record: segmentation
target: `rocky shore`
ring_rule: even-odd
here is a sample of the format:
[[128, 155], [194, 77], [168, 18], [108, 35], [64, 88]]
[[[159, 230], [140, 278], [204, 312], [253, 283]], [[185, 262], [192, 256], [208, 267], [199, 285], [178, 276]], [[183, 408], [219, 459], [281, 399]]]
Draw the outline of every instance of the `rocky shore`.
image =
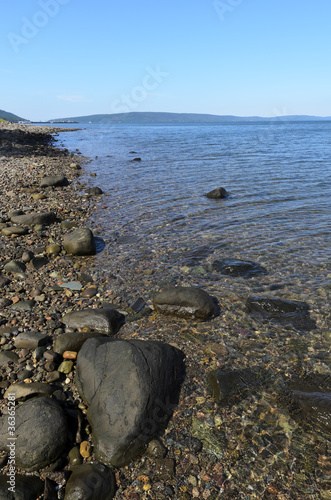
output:
[[[0, 499], [192, 499], [331, 499], [331, 485], [326, 475], [330, 472], [331, 382], [327, 359], [329, 340], [310, 304], [277, 294], [278, 285], [271, 280], [244, 300], [226, 289], [226, 280], [237, 279], [254, 281], [257, 276], [267, 276], [268, 270], [258, 263], [227, 258], [215, 260], [202, 268], [194, 254], [183, 281], [159, 283], [153, 270], [135, 263], [134, 274], [132, 266], [105, 274], [96, 257], [107, 246], [102, 237], [102, 227], [94, 227], [93, 213], [103, 202], [102, 188], [95, 186], [88, 159], [55, 146], [54, 135], [70, 129], [0, 124], [0, 231], [0, 389], [1, 393], [0, 442]], [[195, 285], [194, 271], [225, 280], [223, 293]], [[241, 314], [235, 322], [233, 312], [236, 308]], [[111, 211], [110, 199], [104, 209]]]

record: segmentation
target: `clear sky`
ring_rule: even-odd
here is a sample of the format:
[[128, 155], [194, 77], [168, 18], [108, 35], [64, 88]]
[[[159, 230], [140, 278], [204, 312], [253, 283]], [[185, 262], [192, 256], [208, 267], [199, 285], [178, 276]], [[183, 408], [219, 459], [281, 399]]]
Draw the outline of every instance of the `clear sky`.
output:
[[268, 116], [295, 114], [331, 116], [331, 39], [330, 32], [331, 0], [186, 0], [0, 0], [1, 16], [0, 37], [0, 108], [32, 120], [42, 120], [92, 114], [132, 111], [155, 111]]

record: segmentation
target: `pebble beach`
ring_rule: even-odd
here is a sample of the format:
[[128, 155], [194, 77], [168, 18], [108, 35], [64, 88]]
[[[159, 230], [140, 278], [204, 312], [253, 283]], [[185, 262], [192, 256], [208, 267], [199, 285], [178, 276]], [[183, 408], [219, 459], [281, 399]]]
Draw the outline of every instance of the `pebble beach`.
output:
[[[85, 464], [97, 464], [91, 427], [87, 415], [89, 405], [77, 389], [77, 350], [57, 347], [70, 329], [63, 318], [68, 314], [89, 309], [113, 311], [113, 320], [124, 318], [110, 335], [122, 341], [157, 341], [172, 347], [185, 358], [185, 376], [181, 377], [177, 403], [171, 405], [171, 415], [164, 430], [151, 440], [142, 453], [125, 465], [111, 468], [111, 485], [107, 487], [109, 499], [277, 499], [282, 500], [331, 499], [330, 462], [331, 395], [328, 287], [322, 287], [311, 302], [308, 288], [304, 302], [282, 282], [257, 263], [236, 261], [214, 261], [202, 252], [187, 255], [186, 266], [162, 273], [162, 249], [151, 258], [129, 260], [119, 249], [111, 273], [103, 271], [102, 260], [113, 258], [104, 240], [101, 213], [111, 213], [111, 195], [104, 196], [90, 159], [56, 146], [57, 132], [71, 133], [70, 129], [28, 125], [0, 124], [0, 292], [0, 408], [3, 430], [10, 411], [8, 394], [15, 393], [16, 408], [41, 397], [56, 403], [66, 418], [68, 429], [61, 452], [54, 462], [33, 470], [15, 467], [16, 486], [21, 483], [32, 499], [74, 498], [66, 486], [75, 469]], [[214, 312], [208, 319], [165, 314], [157, 306], [156, 295], [166, 286], [203, 288], [214, 301]], [[65, 250], [64, 240], [72, 229], [91, 228], [95, 237], [97, 255], [72, 255]], [[6, 481], [10, 470], [8, 449], [1, 446], [0, 498], [8, 488]], [[20, 224], [17, 217], [41, 213], [51, 218]], [[55, 177], [65, 179], [57, 185], [46, 185], [44, 178]], [[76, 329], [83, 334], [90, 332], [84, 326]], [[97, 493], [85, 498], [107, 498]]]

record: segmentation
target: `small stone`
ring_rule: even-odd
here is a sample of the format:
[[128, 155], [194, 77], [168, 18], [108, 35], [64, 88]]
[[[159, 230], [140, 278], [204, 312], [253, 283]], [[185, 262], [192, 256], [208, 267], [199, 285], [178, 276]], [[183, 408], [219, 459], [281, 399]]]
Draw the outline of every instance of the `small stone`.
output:
[[82, 297], [87, 298], [91, 298], [97, 294], [97, 288], [95, 287], [90, 287], [86, 289], [81, 293]]
[[80, 453], [80, 450], [78, 446], [74, 446], [70, 451], [68, 455], [69, 461], [70, 466], [74, 466], [79, 465], [82, 463], [82, 457]]
[[206, 197], [212, 199], [220, 199], [227, 198], [229, 195], [225, 188], [221, 187], [217, 188], [214, 189], [206, 194]]
[[58, 244], [50, 244], [46, 249], [46, 253], [50, 255], [59, 254], [61, 251], [61, 246]]
[[63, 361], [58, 368], [58, 371], [62, 373], [67, 374], [71, 372], [73, 366], [73, 362], [71, 361]]
[[36, 382], [28, 383], [20, 382], [11, 385], [5, 393], [4, 397], [7, 398], [9, 394], [14, 394], [16, 399], [21, 399], [33, 396], [40, 395], [50, 396], [54, 392], [54, 388], [48, 385], [43, 383]]
[[53, 383], [57, 381], [61, 378], [61, 373], [58, 371], [55, 371], [48, 373], [46, 377], [46, 382], [49, 383]]
[[76, 282], [66, 282], [59, 285], [62, 288], [64, 288], [75, 291], [79, 291], [82, 289], [82, 285], [80, 283]]
[[17, 363], [19, 359], [19, 357], [16, 353], [7, 351], [3, 352], [0, 352], [0, 366], [5, 366], [9, 362]]
[[26, 271], [26, 267], [24, 263], [16, 260], [12, 260], [5, 265], [4, 268], [7, 272], [10, 272], [16, 274], [21, 274], [25, 272]]
[[77, 356], [77, 352], [73, 351], [66, 351], [63, 353], [63, 357], [64, 359], [75, 360]]
[[91, 444], [87, 441], [83, 441], [80, 445], [80, 455], [85, 458], [87, 458], [90, 456], [91, 448]]
[[150, 442], [147, 449], [147, 453], [153, 458], [163, 458], [167, 455], [167, 450], [163, 444], [158, 440], [154, 439], [150, 441]]
[[41, 200], [46, 198], [45, 194], [41, 193], [33, 193], [32, 195], [31, 193], [31, 198], [32, 198], [36, 201]]

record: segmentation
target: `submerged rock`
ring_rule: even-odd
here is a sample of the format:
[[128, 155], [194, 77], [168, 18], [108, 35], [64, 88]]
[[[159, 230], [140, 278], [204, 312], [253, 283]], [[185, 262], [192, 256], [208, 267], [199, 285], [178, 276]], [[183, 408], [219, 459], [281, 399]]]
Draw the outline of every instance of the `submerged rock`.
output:
[[214, 199], [220, 199], [227, 198], [229, 195], [225, 188], [221, 187], [219, 187], [209, 192], [205, 195], [207, 198]]
[[[45, 467], [56, 461], [64, 450], [67, 440], [67, 423], [63, 411], [56, 401], [46, 397], [38, 397], [29, 400], [16, 408], [15, 417], [15, 443], [16, 465], [26, 471], [34, 471]], [[8, 433], [8, 416], [6, 415], [0, 418], [0, 450], [8, 450], [8, 443], [11, 437]]]
[[125, 316], [114, 309], [102, 308], [104, 309], [86, 309], [69, 313], [63, 316], [62, 321], [69, 329], [81, 329], [86, 328], [102, 334], [111, 335], [115, 335], [119, 330], [125, 321]]
[[218, 402], [234, 396], [238, 397], [248, 390], [249, 392], [255, 387], [261, 385], [263, 379], [262, 372], [257, 368], [250, 370], [225, 370], [219, 369], [210, 372], [207, 377], [208, 383], [212, 390], [214, 399]]
[[103, 194], [103, 190], [100, 188], [96, 186], [94, 187], [88, 188], [87, 187], [86, 192], [91, 195], [95, 195], [97, 196]]
[[253, 314], [260, 319], [273, 319], [279, 323], [291, 326], [300, 330], [308, 331], [316, 328], [316, 322], [312, 319], [310, 317], [308, 304], [304, 302], [293, 301], [277, 298], [260, 297], [252, 296], [247, 299], [246, 306], [248, 312]]
[[298, 404], [301, 410], [301, 417], [316, 428], [316, 426], [324, 428], [329, 431], [331, 431], [331, 392], [309, 392], [294, 390], [293, 393], [293, 398]]
[[212, 270], [213, 270], [225, 275], [248, 277], [254, 276], [258, 274], [265, 274], [268, 272], [263, 267], [256, 263], [251, 261], [244, 261], [236, 259], [218, 259], [213, 262], [211, 266]]
[[96, 245], [93, 233], [89, 228], [78, 228], [69, 233], [64, 236], [63, 242], [63, 246], [65, 251], [70, 254], [77, 255], [94, 255], [96, 252]]
[[177, 287], [171, 286], [155, 294], [153, 302], [155, 310], [167, 315], [173, 315], [185, 318], [189, 318], [205, 320], [211, 318], [215, 312], [215, 305], [211, 296], [205, 291], [196, 287]]
[[116, 487], [116, 482], [114, 472], [107, 466], [101, 463], [95, 463], [93, 464], [84, 464], [76, 466], [75, 467], [67, 483], [65, 491], [65, 500], [76, 500], [80, 499], [89, 500], [110, 500], [114, 498]]
[[127, 464], [144, 450], [148, 442], [164, 428], [178, 400], [178, 393], [184, 373], [183, 353], [170, 345], [156, 341], [122, 340], [95, 338], [85, 342], [77, 358], [76, 384], [79, 392], [89, 406], [87, 417], [91, 425], [96, 457], [103, 462], [118, 467]]

